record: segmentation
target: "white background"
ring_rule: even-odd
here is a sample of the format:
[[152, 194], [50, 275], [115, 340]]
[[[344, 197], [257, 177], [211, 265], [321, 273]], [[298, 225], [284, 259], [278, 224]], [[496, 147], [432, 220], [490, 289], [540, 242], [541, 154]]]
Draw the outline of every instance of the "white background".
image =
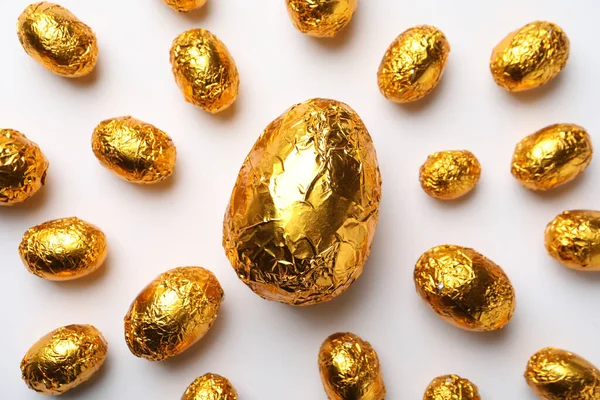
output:
[[[0, 126], [20, 130], [40, 145], [51, 163], [46, 187], [26, 205], [0, 209], [1, 288], [0, 293], [0, 399], [21, 400], [40, 398], [21, 381], [19, 363], [29, 346], [49, 331], [69, 323], [93, 323], [104, 333], [110, 345], [106, 366], [91, 381], [61, 398], [70, 399], [179, 399], [189, 382], [209, 371], [229, 377], [244, 400], [292, 400], [325, 399], [316, 363], [319, 344], [334, 331], [353, 331], [372, 343], [380, 357], [390, 399], [419, 399], [432, 378], [445, 373], [457, 373], [477, 383], [484, 399], [534, 399], [522, 376], [528, 357], [543, 346], [558, 346], [578, 353], [600, 365], [600, 274], [575, 273], [560, 266], [544, 252], [543, 233], [546, 223], [565, 209], [599, 207], [600, 160], [593, 160], [586, 173], [573, 183], [541, 195], [523, 189], [511, 176], [509, 166], [515, 143], [541, 127], [558, 122], [575, 122], [587, 128], [600, 149], [598, 20], [599, 6], [594, 0], [415, 1], [362, 0], [350, 26], [335, 40], [317, 40], [301, 34], [290, 23], [283, 0], [209, 0], [205, 8], [191, 15], [179, 15], [156, 0], [61, 0], [63, 4], [96, 31], [101, 51], [97, 72], [92, 77], [73, 81], [52, 75], [27, 56], [18, 43], [15, 24], [29, 0], [0, 1]], [[261, 300], [239, 281], [221, 249], [222, 216], [241, 163], [262, 129], [289, 106], [312, 97], [331, 97], [348, 103], [359, 113], [372, 135], [378, 151], [384, 186], [379, 229], [364, 275], [345, 294], [325, 305], [296, 308]], [[147, 283], [164, 270], [186, 265], [200, 265], [215, 271], [226, 293], [219, 317], [207, 337], [183, 355], [159, 364], [134, 357], [125, 345], [122, 320], [132, 300]], [[464, 332], [440, 320], [416, 295], [412, 278], [413, 265], [423, 251], [446, 242], [475, 248], [503, 267], [514, 283], [519, 301], [515, 318], [503, 332], [485, 334]], [[108, 236], [110, 259], [97, 274], [72, 283], [51, 283], [29, 274], [19, 260], [17, 248], [24, 230], [46, 220], [75, 215], [100, 226]], [[91, 151], [90, 136], [100, 120], [131, 114], [170, 133], [178, 148], [177, 172], [171, 180], [155, 187], [143, 187], [124, 182], [101, 167]], [[241, 76], [240, 98], [232, 109], [214, 117], [185, 103], [169, 69], [170, 42], [182, 31], [195, 27], [208, 28], [224, 41], [236, 60]], [[536, 19], [547, 19], [562, 25], [572, 42], [569, 66], [551, 85], [529, 93], [510, 95], [494, 84], [487, 65], [491, 50], [508, 32]], [[395, 105], [379, 95], [375, 71], [387, 47], [398, 34], [415, 24], [434, 24], [444, 31], [453, 48], [441, 85], [427, 100], [408, 106]], [[467, 148], [475, 153], [483, 165], [483, 175], [476, 191], [462, 201], [442, 202], [427, 198], [418, 184], [418, 168], [432, 151]]]

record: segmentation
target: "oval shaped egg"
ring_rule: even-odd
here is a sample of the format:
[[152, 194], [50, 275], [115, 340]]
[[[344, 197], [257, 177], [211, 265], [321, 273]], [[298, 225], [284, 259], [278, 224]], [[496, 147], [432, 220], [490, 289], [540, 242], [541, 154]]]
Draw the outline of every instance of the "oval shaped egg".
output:
[[430, 307], [444, 320], [462, 329], [473, 331], [491, 331], [503, 328], [513, 316], [516, 304], [514, 289], [509, 279], [500, 267], [473, 249], [451, 245], [445, 245], [431, 248], [421, 256], [415, 267], [414, 276], [417, 292]]
[[125, 336], [128, 347], [135, 356], [145, 358], [152, 361], [160, 361], [182, 353], [202, 338], [209, 330], [216, 318], [223, 296], [223, 291], [217, 279], [212, 272], [200, 267], [179, 267], [163, 273], [145, 287], [132, 304], [124, 320]]
[[577, 125], [571, 124], [556, 124], [542, 129], [519, 142], [513, 155], [511, 173], [526, 188], [534, 190], [547, 190], [573, 180], [585, 170], [591, 161], [593, 150], [591, 139], [585, 129]]
[[477, 386], [468, 380], [455, 375], [445, 375], [436, 378], [430, 383], [424, 395], [423, 400], [481, 400]]
[[556, 77], [567, 64], [570, 48], [569, 40], [563, 30], [554, 23], [543, 21], [535, 21], [511, 33], [494, 48], [490, 61], [490, 67], [493, 78], [498, 85], [511, 92], [518, 92], [532, 89], [544, 85]]
[[377, 354], [370, 344], [352, 333], [337, 333], [328, 337], [321, 346], [318, 358], [318, 363], [322, 382], [329, 400], [384, 400], [386, 391]]
[[525, 378], [528, 384], [540, 398], [548, 400], [595, 400], [600, 399], [600, 371], [593, 365], [581, 357], [577, 355], [564, 350], [553, 348], [546, 348], [539, 351], [530, 358], [525, 373]]
[[288, 12], [295, 27], [301, 32], [314, 37], [333, 37], [342, 29], [349, 24], [358, 6], [358, 0], [286, 0]]
[[206, 2], [206, 0], [163, 0], [165, 4], [166, 4], [170, 7], [179, 12], [188, 12], [199, 8], [203, 6]]
[[107, 355], [108, 345], [100, 331], [91, 325], [69, 325], [57, 329], [49, 333], [37, 341], [29, 350], [21, 361], [22, 378], [30, 389], [49, 395], [59, 395], [79, 385], [87, 380], [100, 369]]
[[27, 200], [37, 193], [41, 187], [45, 184], [47, 171], [49, 165], [48, 161], [43, 154], [37, 144], [27, 139], [24, 135], [17, 131], [10, 129], [0, 129], [0, 206], [9, 206], [21, 203]]
[[91, 73], [95, 67], [98, 56], [98, 47], [96, 37], [91, 28], [82, 22], [68, 10], [59, 5], [45, 2], [40, 2], [27, 7], [20, 16], [18, 22], [18, 37], [25, 51], [40, 64], [50, 71], [58, 75], [69, 78], [77, 78]]
[[164, 132], [154, 126], [128, 116], [106, 120], [102, 122], [95, 128], [92, 138], [92, 148], [95, 155], [103, 166], [120, 177], [130, 182], [142, 184], [151, 184], [161, 182], [173, 174], [175, 167], [177, 154], [175, 145], [170, 137]]
[[432, 26], [423, 25], [411, 28], [399, 35], [388, 48], [380, 64], [377, 76], [380, 91], [387, 99], [400, 103], [412, 102], [421, 99], [433, 91], [440, 81], [450, 52], [450, 46], [444, 34], [438, 29]]
[[191, 384], [189, 386], [180, 400], [238, 400], [238, 395], [232, 384], [225, 378], [216, 374], [208, 373], [198, 378]]
[[258, 139], [246, 159], [238, 176], [224, 220], [223, 244], [228, 258], [242, 281], [263, 298], [293, 305], [308, 305], [327, 301], [345, 291], [362, 273], [376, 229], [381, 192], [381, 181], [375, 149], [369, 133], [358, 115], [347, 105], [334, 100], [312, 99], [290, 108], [268, 126]]
[[186, 100], [203, 110], [212, 113], [217, 113], [231, 106], [237, 98], [240, 84], [239, 75], [235, 62], [228, 49], [215, 35], [204, 29], [192, 29], [181, 34], [173, 42], [170, 53], [170, 57], [173, 73], [177, 84], [183, 93]]
[[424, 164], [420, 167], [420, 184], [424, 191], [430, 196], [438, 199], [447, 200], [455, 199], [465, 195], [475, 187], [479, 180], [481, 173], [481, 166], [478, 160], [471, 152], [464, 150], [459, 150], [455, 151], [447, 151], [437, 152], [429, 156]]

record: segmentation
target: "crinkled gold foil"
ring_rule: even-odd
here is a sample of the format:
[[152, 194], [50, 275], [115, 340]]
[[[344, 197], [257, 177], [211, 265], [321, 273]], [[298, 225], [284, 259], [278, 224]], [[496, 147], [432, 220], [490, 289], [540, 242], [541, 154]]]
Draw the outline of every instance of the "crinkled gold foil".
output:
[[170, 53], [172, 69], [176, 82], [183, 93], [186, 100], [203, 110], [212, 113], [217, 113], [231, 106], [237, 98], [240, 84], [239, 75], [235, 62], [226, 46], [214, 35], [205, 29], [192, 29], [181, 34], [173, 42]]
[[423, 25], [411, 28], [399, 35], [388, 48], [382, 60], [377, 74], [380, 91], [387, 99], [400, 103], [404, 103], [418, 100], [429, 94], [440, 82], [450, 51], [450, 46], [444, 34], [438, 29], [432, 26]]
[[422, 297], [441, 318], [462, 329], [473, 331], [490, 331], [503, 328], [513, 316], [516, 304], [514, 289], [509, 279], [500, 267], [473, 249], [451, 245], [444, 245], [430, 249], [421, 256], [416, 265], [414, 272], [414, 278], [418, 294]]
[[238, 395], [232, 384], [225, 378], [216, 374], [209, 373], [197, 378], [188, 388], [180, 400], [238, 400]]
[[477, 386], [468, 380], [455, 375], [445, 375], [436, 378], [430, 383], [424, 395], [423, 400], [481, 400]]
[[160, 361], [182, 353], [202, 338], [214, 323], [224, 294], [219, 282], [212, 272], [200, 267], [179, 267], [163, 273], [142, 290], [132, 304], [124, 320], [125, 338], [130, 351], [136, 356], [145, 358], [152, 361]]
[[69, 325], [52, 331], [37, 341], [29, 350], [21, 361], [22, 378], [30, 389], [49, 395], [59, 395], [79, 385], [87, 380], [100, 369], [107, 355], [108, 345], [100, 331], [91, 325]]
[[188, 12], [201, 7], [205, 4], [207, 0], [163, 0], [165, 4], [166, 4], [175, 10], [179, 12]]
[[490, 66], [493, 78], [498, 85], [513, 93], [532, 89], [547, 83], [556, 77], [566, 65], [569, 56], [570, 46], [569, 40], [563, 30], [554, 23], [543, 21], [535, 21], [511, 33], [494, 48], [490, 62]]
[[369, 133], [358, 115], [347, 105], [334, 100], [312, 99], [290, 108], [268, 126], [258, 139], [245, 161], [238, 176], [224, 220], [223, 244], [228, 258], [242, 281], [263, 298], [294, 305], [309, 305], [329, 300], [345, 291], [361, 274], [370, 250], [376, 229], [381, 192], [381, 181], [375, 149]]
[[20, 16], [18, 22], [18, 37], [25, 51], [45, 68], [58, 75], [69, 78], [75, 78], [87, 75], [92, 72], [96, 64], [98, 56], [98, 47], [96, 37], [91, 28], [82, 22], [68, 10], [59, 5], [45, 2], [40, 2], [27, 7]]
[[122, 178], [130, 182], [142, 184], [152, 184], [165, 180], [173, 174], [175, 167], [177, 154], [175, 145], [170, 137], [164, 132], [154, 126], [128, 116], [106, 120], [100, 123], [94, 131], [92, 138], [92, 148], [95, 155], [103, 166]]
[[342, 29], [349, 24], [358, 6], [358, 0], [286, 0], [288, 12], [295, 27], [300, 31], [314, 37], [333, 37]]
[[328, 337], [321, 346], [319, 353], [318, 362], [321, 377], [328, 400], [384, 400], [386, 391], [377, 354], [370, 344], [352, 333], [337, 333]]
[[526, 368], [525, 377], [528, 384], [540, 398], [547, 400], [600, 400], [600, 371], [589, 362], [577, 355], [566, 351], [554, 348], [544, 348], [531, 357]]
[[429, 156], [424, 164], [420, 167], [420, 184], [424, 191], [430, 196], [438, 199], [449, 200], [458, 198], [465, 195], [473, 189], [479, 181], [481, 173], [481, 166], [478, 160], [471, 152], [464, 150], [459, 150], [455, 151], [447, 151], [437, 152]]
[[526, 188], [534, 190], [547, 190], [573, 180], [585, 170], [591, 161], [593, 150], [591, 139], [585, 129], [577, 125], [571, 124], [556, 124], [544, 128], [525, 138], [517, 145], [513, 156], [511, 173]]
[[47, 160], [37, 144], [27, 139], [24, 135], [17, 131], [10, 129], [0, 129], [0, 206], [9, 206], [21, 203], [32, 197], [45, 184], [47, 171], [49, 164]]

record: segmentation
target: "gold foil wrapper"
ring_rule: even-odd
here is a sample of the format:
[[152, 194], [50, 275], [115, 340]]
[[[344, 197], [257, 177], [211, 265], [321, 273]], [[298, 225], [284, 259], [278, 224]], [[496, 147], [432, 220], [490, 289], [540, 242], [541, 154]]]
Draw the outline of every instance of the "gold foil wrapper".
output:
[[424, 191], [430, 196], [438, 199], [447, 200], [451, 200], [463, 196], [474, 189], [480, 178], [481, 174], [481, 166], [478, 160], [471, 152], [464, 150], [459, 150], [455, 151], [447, 151], [437, 152], [429, 156], [424, 164], [420, 167], [420, 184]]
[[212, 272], [200, 267], [179, 267], [163, 273], [145, 287], [132, 304], [124, 320], [125, 338], [130, 351], [136, 356], [153, 361], [160, 361], [182, 353], [202, 338], [212, 326], [217, 316], [224, 293], [217, 279]]
[[542, 129], [535, 133], [525, 138], [517, 145], [513, 156], [511, 172], [516, 179], [526, 188], [534, 190], [547, 190], [571, 181], [581, 174], [588, 166], [592, 158], [593, 150], [591, 139], [585, 129], [577, 125], [571, 124], [556, 124]]
[[314, 37], [328, 38], [333, 37], [342, 29], [349, 24], [358, 6], [358, 0], [286, 0], [288, 12], [295, 27], [301, 32]]
[[514, 289], [509, 279], [500, 267], [473, 249], [451, 245], [445, 245], [431, 248], [421, 256], [416, 265], [414, 275], [417, 292], [432, 309], [444, 320], [462, 329], [473, 331], [491, 331], [503, 328], [513, 316], [516, 304]]
[[187, 389], [181, 399], [182, 400], [238, 400], [238, 395], [235, 389], [227, 379], [217, 374], [208, 373], [196, 379]]
[[188, 12], [197, 9], [201, 7], [205, 4], [207, 0], [163, 0], [163, 2], [173, 9], [179, 12]]
[[223, 244], [228, 258], [242, 281], [263, 298], [293, 305], [308, 305], [327, 301], [345, 291], [361, 274], [375, 234], [381, 193], [381, 180], [375, 149], [369, 133], [358, 115], [347, 105], [334, 100], [312, 99], [293, 106], [270, 124], [260, 136], [244, 162], [236, 182], [224, 220]]
[[0, 206], [9, 206], [21, 203], [32, 197], [45, 184], [47, 171], [49, 164], [47, 160], [37, 144], [27, 139], [24, 135], [17, 131], [10, 129], [0, 129]]
[[209, 31], [202, 29], [192, 29], [181, 34], [173, 42], [170, 53], [170, 59], [174, 76], [177, 84], [183, 93], [186, 100], [203, 110], [212, 113], [217, 113], [231, 106], [237, 98], [240, 84], [239, 74], [234, 60], [224, 43]]
[[68, 10], [56, 4], [41, 2], [27, 7], [19, 18], [17, 27], [19, 40], [25, 51], [40, 64], [50, 71], [58, 75], [69, 78], [75, 78], [87, 75], [92, 72], [96, 64], [98, 56], [98, 47], [96, 37], [91, 28], [82, 22]]
[[577, 355], [564, 350], [553, 348], [544, 348], [531, 357], [526, 368], [525, 377], [528, 384], [539, 397], [546, 400], [600, 400], [600, 371], [589, 362]]
[[455, 375], [445, 375], [436, 378], [430, 383], [424, 395], [423, 400], [481, 400], [477, 386], [468, 380]]
[[411, 28], [399, 35], [388, 48], [380, 64], [377, 76], [380, 91], [387, 99], [400, 103], [412, 102], [421, 99], [433, 91], [440, 81], [450, 52], [450, 46], [444, 34], [438, 29], [432, 26], [423, 25]]
[[28, 351], [21, 362], [22, 378], [30, 389], [49, 395], [59, 395], [79, 385], [89, 379], [100, 369], [107, 355], [108, 345], [100, 331], [91, 325], [69, 325], [52, 331], [37, 341]]
[[322, 345], [319, 352], [318, 363], [321, 377], [328, 400], [384, 400], [386, 391], [377, 354], [370, 344], [352, 333], [337, 333], [328, 337]]
[[547, 83], [556, 77], [567, 64], [570, 48], [569, 40], [563, 30], [554, 23], [543, 21], [535, 21], [511, 33], [494, 48], [490, 62], [490, 67], [493, 78], [498, 85], [511, 92], [518, 92], [532, 89]]

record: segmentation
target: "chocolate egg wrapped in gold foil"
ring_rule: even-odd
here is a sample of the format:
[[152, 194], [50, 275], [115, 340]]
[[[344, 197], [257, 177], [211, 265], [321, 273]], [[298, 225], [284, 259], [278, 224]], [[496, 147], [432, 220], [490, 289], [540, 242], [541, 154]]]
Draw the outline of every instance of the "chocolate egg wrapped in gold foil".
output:
[[21, 203], [27, 200], [37, 193], [41, 187], [45, 184], [47, 171], [49, 164], [47, 160], [37, 144], [27, 139], [24, 135], [17, 131], [10, 129], [0, 129], [0, 206], [9, 206]]
[[236, 64], [225, 44], [209, 31], [202, 29], [192, 29], [181, 34], [173, 42], [170, 53], [170, 59], [174, 76], [177, 84], [183, 93], [186, 100], [203, 110], [212, 113], [217, 113], [231, 106], [237, 98], [240, 84], [239, 75]]
[[571, 124], [555, 124], [542, 129], [519, 142], [513, 155], [511, 173], [524, 186], [529, 189], [542, 191], [550, 189], [573, 180], [585, 170], [591, 161], [593, 150], [591, 139], [585, 129], [577, 125]]
[[470, 152], [466, 150], [458, 150], [454, 151], [445, 151], [437, 152], [429, 156], [424, 164], [420, 167], [420, 184], [424, 191], [430, 196], [438, 199], [447, 200], [455, 199], [465, 195], [473, 189], [478, 182], [481, 174], [481, 166], [477, 158]]
[[360, 276], [369, 253], [376, 229], [381, 192], [381, 179], [374, 145], [366, 128], [358, 115], [346, 104], [334, 100], [312, 99], [303, 103], [292, 106], [265, 129], [246, 158], [237, 179], [224, 220], [223, 244], [228, 258], [242, 281], [263, 298], [293, 305], [308, 305], [327, 301], [342, 293]]
[[179, 267], [163, 273], [145, 287], [132, 304], [124, 320], [125, 336], [128, 347], [135, 356], [145, 358], [152, 361], [160, 361], [182, 353], [202, 338], [214, 323], [224, 294], [219, 282], [212, 272], [200, 267]]
[[173, 174], [176, 162], [176, 148], [171, 138], [164, 132], [154, 126], [129, 116], [106, 120], [102, 122], [95, 128], [92, 138], [92, 148], [95, 155], [104, 167], [127, 181], [140, 184], [151, 184], [161, 182]]
[[203, 6], [206, 2], [206, 0], [163, 0], [165, 4], [166, 4], [170, 7], [179, 12], [188, 12], [199, 8]]
[[380, 91], [387, 99], [400, 103], [412, 102], [421, 99], [433, 91], [440, 81], [450, 52], [450, 46], [444, 34], [438, 29], [432, 26], [423, 25], [411, 28], [399, 35], [388, 48], [381, 62], [377, 76]]
[[295, 27], [301, 32], [314, 37], [333, 37], [342, 29], [349, 24], [358, 6], [358, 0], [286, 0], [288, 12]]
[[377, 354], [370, 344], [353, 333], [337, 333], [328, 337], [321, 346], [318, 358], [319, 370], [326, 394], [329, 400], [384, 400], [386, 391]]
[[28, 6], [19, 17], [18, 24], [18, 36], [22, 46], [27, 53], [48, 70], [58, 75], [69, 78], [75, 78], [87, 75], [92, 72], [96, 65], [98, 56], [98, 47], [96, 37], [91, 28], [82, 22], [68, 10], [59, 5], [46, 2], [40, 2]]
[[28, 351], [21, 362], [22, 378], [30, 389], [49, 395], [59, 395], [74, 388], [89, 379], [100, 369], [107, 355], [108, 345], [100, 331], [91, 325], [69, 325], [57, 329], [49, 333], [37, 341]]
[[477, 386], [468, 380], [455, 375], [445, 375], [436, 378], [430, 383], [424, 395], [423, 400], [481, 400]]
[[187, 389], [181, 399], [182, 400], [238, 400], [238, 395], [232, 384], [225, 378], [216, 374], [208, 373], [196, 379]]
[[490, 67], [493, 78], [498, 85], [511, 92], [518, 92], [532, 89], [544, 85], [556, 77], [566, 65], [569, 56], [570, 44], [566, 34], [558, 25], [545, 21], [535, 21], [511, 33], [506, 37], [494, 48], [490, 61]]
[[451, 245], [445, 245], [431, 248], [421, 256], [415, 267], [414, 276], [417, 292], [423, 299], [442, 319], [462, 329], [473, 331], [491, 331], [503, 328], [513, 316], [516, 304], [514, 288], [501, 267], [474, 250], [469, 248]]
[[528, 384], [539, 397], [546, 400], [600, 400], [600, 371], [593, 365], [581, 357], [577, 355], [564, 350], [553, 348], [544, 348], [531, 357], [526, 368], [525, 377]]

